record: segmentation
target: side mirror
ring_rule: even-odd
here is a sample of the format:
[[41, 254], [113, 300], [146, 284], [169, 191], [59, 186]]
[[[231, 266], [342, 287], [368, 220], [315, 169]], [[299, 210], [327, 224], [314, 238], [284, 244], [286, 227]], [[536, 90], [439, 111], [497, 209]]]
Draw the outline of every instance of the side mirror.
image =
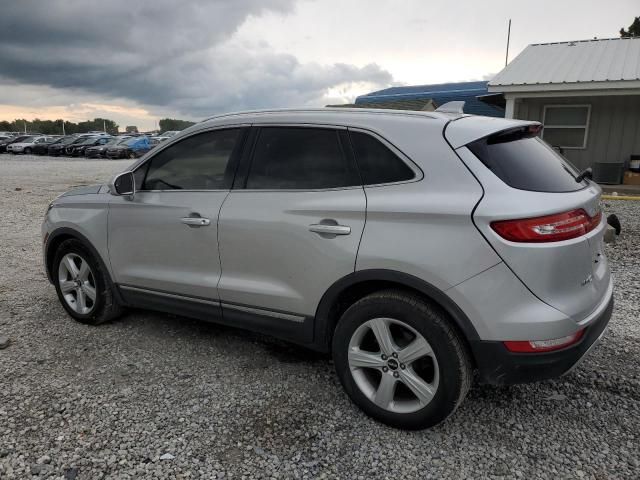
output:
[[114, 177], [109, 185], [110, 193], [116, 196], [128, 196], [133, 198], [135, 191], [135, 179], [133, 171], [128, 171], [119, 174]]

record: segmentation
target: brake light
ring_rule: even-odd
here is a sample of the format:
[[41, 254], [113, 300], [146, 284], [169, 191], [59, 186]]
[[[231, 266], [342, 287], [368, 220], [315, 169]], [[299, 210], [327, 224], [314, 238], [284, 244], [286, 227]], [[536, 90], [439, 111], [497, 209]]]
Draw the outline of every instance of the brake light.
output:
[[491, 228], [504, 239], [515, 242], [552, 242], [571, 239], [584, 235], [597, 227], [600, 223], [602, 215], [601, 210], [591, 218], [584, 209], [577, 209], [568, 212], [533, 218], [497, 221], [491, 223]]
[[507, 341], [503, 342], [505, 346], [509, 351], [517, 353], [538, 353], [554, 351], [565, 348], [578, 342], [582, 337], [584, 333], [584, 330], [580, 330], [571, 335], [555, 339], [539, 341]]

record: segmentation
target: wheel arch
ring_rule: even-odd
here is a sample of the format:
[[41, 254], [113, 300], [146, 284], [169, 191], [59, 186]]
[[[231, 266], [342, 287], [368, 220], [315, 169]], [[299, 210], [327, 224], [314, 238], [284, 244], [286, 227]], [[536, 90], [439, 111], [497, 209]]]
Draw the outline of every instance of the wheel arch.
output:
[[383, 269], [369, 269], [352, 273], [335, 282], [324, 294], [316, 310], [314, 330], [314, 342], [319, 350], [329, 352], [333, 333], [340, 317], [345, 310], [356, 301], [373, 292], [385, 289], [395, 288], [416, 294], [437, 305], [445, 311], [469, 348], [471, 353], [471, 345], [479, 339], [478, 333], [468, 317], [457, 304], [438, 288], [414, 276], [401, 272]]
[[56, 251], [63, 242], [70, 239], [74, 239], [80, 241], [93, 254], [97, 261], [101, 263], [101, 267], [105, 271], [110, 282], [112, 282], [109, 270], [106, 263], [100, 254], [87, 237], [72, 228], [64, 227], [60, 227], [51, 232], [47, 238], [44, 250], [44, 259], [47, 276], [51, 284], [54, 280], [53, 271], [53, 264]]

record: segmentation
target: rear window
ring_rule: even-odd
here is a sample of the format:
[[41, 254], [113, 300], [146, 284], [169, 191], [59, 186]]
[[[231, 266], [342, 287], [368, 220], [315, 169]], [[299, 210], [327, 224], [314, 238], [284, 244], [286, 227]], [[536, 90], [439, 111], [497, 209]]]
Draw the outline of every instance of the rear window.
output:
[[481, 161], [488, 168], [505, 183], [514, 188], [530, 191], [547, 192], [567, 192], [580, 190], [586, 186], [586, 182], [576, 182], [575, 178], [579, 173], [574, 167], [542, 140], [530, 133], [528, 129], [517, 129], [490, 136], [466, 145]]

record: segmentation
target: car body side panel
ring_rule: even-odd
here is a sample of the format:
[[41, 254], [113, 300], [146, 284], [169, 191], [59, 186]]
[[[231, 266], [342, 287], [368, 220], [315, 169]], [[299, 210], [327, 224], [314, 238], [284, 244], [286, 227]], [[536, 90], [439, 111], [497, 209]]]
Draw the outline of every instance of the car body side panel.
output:
[[[219, 219], [219, 243], [222, 273], [218, 289], [221, 301], [312, 317], [323, 295], [335, 281], [353, 272], [358, 246], [365, 221], [365, 196], [361, 186], [347, 189], [299, 191], [232, 190], [222, 207]], [[326, 236], [310, 231], [310, 226], [328, 219], [335, 220], [337, 224], [350, 227], [349, 235]]]
[[109, 270], [109, 274], [113, 277], [108, 258], [107, 240], [108, 214], [108, 194], [85, 194], [81, 195], [68, 195], [55, 202], [55, 207], [50, 209], [42, 226], [43, 235], [48, 235], [60, 228], [66, 228], [76, 231], [89, 240], [98, 253]]
[[574, 333], [577, 325], [565, 314], [539, 300], [526, 288], [504, 263], [501, 263], [450, 289], [446, 293], [472, 320], [481, 340], [543, 340], [557, 338]]
[[420, 167], [424, 173], [424, 178], [419, 181], [381, 186], [366, 187], [367, 203], [367, 220], [357, 259], [357, 270], [376, 269], [397, 270], [420, 278], [443, 291], [499, 263], [500, 259], [478, 232], [471, 220], [471, 213], [483, 194], [482, 188], [461, 162], [443, 138], [441, 128], [424, 128], [424, 123], [414, 122], [396, 122], [385, 131], [384, 138], [395, 145], [402, 145], [402, 152]]
[[[131, 200], [120, 196], [111, 196], [109, 218], [109, 245], [110, 261], [115, 272], [114, 279], [118, 284], [214, 300], [218, 300], [217, 285], [220, 274], [220, 266], [217, 242], [217, 222], [219, 210], [229, 191], [193, 191], [169, 190], [165, 191], [139, 191]], [[209, 219], [210, 224], [202, 227], [193, 227], [184, 223], [182, 219], [197, 216]]]

